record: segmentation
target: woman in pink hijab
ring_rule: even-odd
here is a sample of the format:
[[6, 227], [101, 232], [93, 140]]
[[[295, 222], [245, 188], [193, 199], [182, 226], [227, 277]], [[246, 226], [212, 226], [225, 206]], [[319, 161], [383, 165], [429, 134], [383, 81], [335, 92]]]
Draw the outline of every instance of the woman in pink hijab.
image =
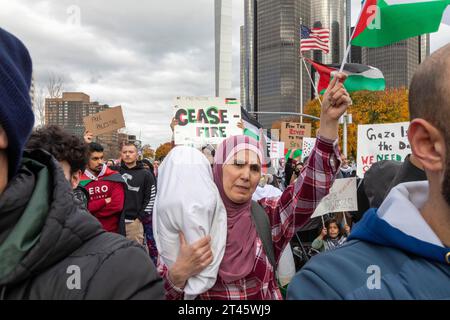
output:
[[[227, 211], [227, 238], [225, 252], [220, 266], [216, 284], [206, 292], [198, 296], [197, 299], [231, 300], [282, 299], [276, 280], [274, 269], [265, 251], [263, 243], [257, 231], [252, 218], [252, 196], [260, 180], [262, 167], [264, 160], [262, 149], [257, 141], [247, 136], [235, 136], [227, 139], [217, 149], [213, 168], [214, 180]], [[321, 111], [320, 130], [316, 144], [295, 185], [289, 186], [279, 198], [267, 198], [257, 201], [269, 218], [275, 259], [277, 263], [284, 249], [294, 235], [296, 230], [306, 223], [320, 201], [328, 192], [340, 167], [340, 157], [337, 144], [339, 119], [351, 103], [351, 99], [342, 84], [345, 74], [338, 74], [331, 82], [325, 94]], [[165, 279], [166, 299], [183, 299], [183, 286], [189, 278], [197, 274], [210, 264], [212, 260], [209, 235], [189, 245], [181, 233], [180, 238], [180, 250], [176, 261], [169, 270], [163, 265], [159, 264], [159, 270]]]

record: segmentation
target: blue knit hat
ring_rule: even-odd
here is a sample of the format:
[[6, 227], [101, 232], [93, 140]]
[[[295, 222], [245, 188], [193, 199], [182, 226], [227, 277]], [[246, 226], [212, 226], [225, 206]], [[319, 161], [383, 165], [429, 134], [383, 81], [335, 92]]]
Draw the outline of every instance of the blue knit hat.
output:
[[32, 64], [30, 56], [27, 49], [21, 41], [11, 34], [0, 28], [0, 124], [5, 131], [8, 139], [8, 146], [7, 150], [9, 170], [9, 178], [11, 178], [16, 174], [20, 164], [23, 150], [26, 143], [32, 131], [34, 123], [34, 115], [32, 109], [30, 94], [30, 90], [32, 74]]

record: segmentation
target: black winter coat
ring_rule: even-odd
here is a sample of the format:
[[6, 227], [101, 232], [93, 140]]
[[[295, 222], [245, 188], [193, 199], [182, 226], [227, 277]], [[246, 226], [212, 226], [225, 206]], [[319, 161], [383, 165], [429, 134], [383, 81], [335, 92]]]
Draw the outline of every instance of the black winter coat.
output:
[[[76, 200], [61, 168], [53, 157], [42, 151], [33, 151], [24, 155], [44, 165], [50, 173], [49, 186], [49, 209], [41, 229], [38, 240], [26, 253], [14, 269], [8, 274], [0, 278], [0, 299], [164, 299], [163, 283], [144, 248], [117, 234], [109, 233], [103, 230], [101, 225], [83, 206], [80, 201]], [[16, 177], [8, 184], [7, 188], [0, 196], [0, 247], [16, 227], [28, 203], [39, 178], [34, 165], [25, 165]], [[0, 259], [9, 259], [5, 256]]]

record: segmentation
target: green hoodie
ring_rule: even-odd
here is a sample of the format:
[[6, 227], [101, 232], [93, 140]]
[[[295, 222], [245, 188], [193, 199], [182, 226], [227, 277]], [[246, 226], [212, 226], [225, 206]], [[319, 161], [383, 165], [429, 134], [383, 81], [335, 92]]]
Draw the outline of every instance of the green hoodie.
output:
[[22, 165], [35, 174], [36, 182], [32, 195], [25, 210], [11, 232], [0, 246], [0, 273], [0, 279], [6, 276], [13, 271], [23, 258], [35, 244], [39, 241], [42, 228], [47, 218], [49, 207], [49, 185], [50, 183], [49, 172], [46, 166], [34, 160], [24, 157]]

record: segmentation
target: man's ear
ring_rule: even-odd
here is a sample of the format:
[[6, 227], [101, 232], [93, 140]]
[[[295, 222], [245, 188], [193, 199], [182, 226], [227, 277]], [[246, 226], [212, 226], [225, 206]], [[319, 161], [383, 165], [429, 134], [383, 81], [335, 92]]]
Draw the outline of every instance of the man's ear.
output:
[[420, 162], [425, 170], [435, 172], [444, 170], [446, 161], [446, 147], [445, 138], [439, 130], [424, 119], [415, 119], [412, 120], [408, 130], [408, 138], [410, 142], [412, 151], [417, 160]]
[[5, 131], [0, 125], [0, 150], [5, 149], [8, 147], [8, 139]]
[[75, 189], [78, 185], [81, 179], [81, 174], [82, 174], [81, 170], [76, 171], [78, 172], [73, 173], [71, 177], [71, 181], [72, 189]]

